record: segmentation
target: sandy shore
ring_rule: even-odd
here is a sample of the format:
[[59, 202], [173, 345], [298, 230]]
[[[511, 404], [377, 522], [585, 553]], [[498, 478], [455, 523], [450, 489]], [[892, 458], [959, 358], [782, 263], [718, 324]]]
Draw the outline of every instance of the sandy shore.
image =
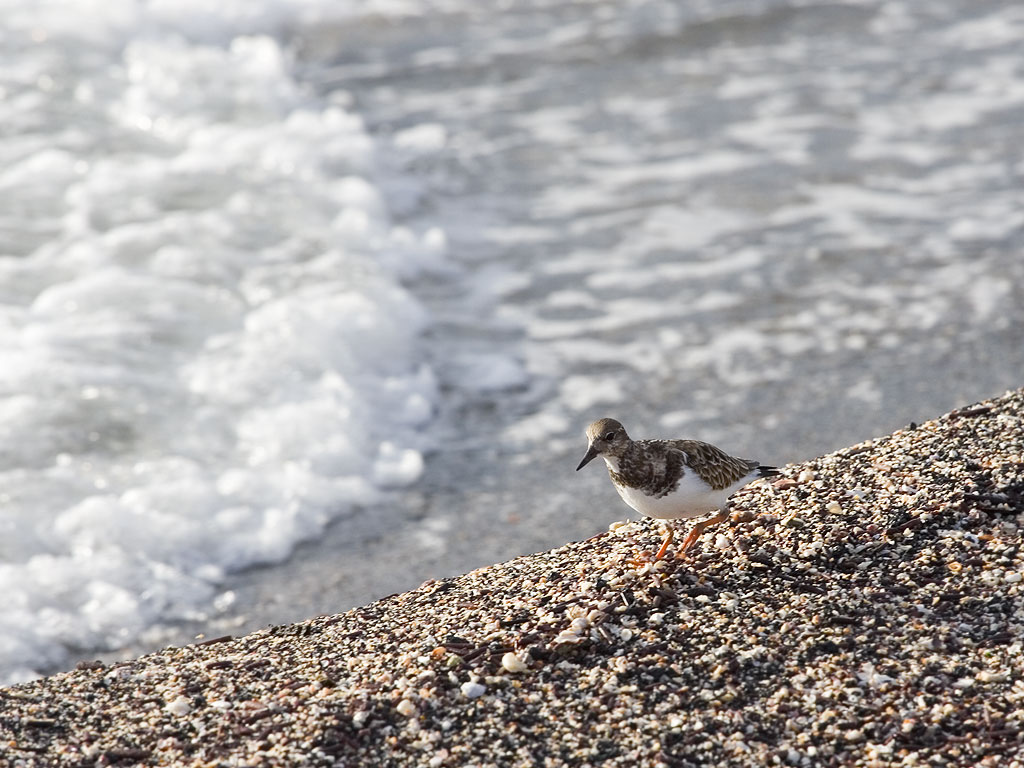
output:
[[690, 558], [650, 564], [635, 560], [660, 540], [656, 523], [625, 523], [604, 535], [438, 582], [335, 616], [165, 651], [111, 666], [93, 665], [0, 691], [0, 757], [6, 766], [162, 765], [209, 766], [824, 765], [1024, 765], [1024, 570], [1020, 526], [1024, 524], [1024, 389], [790, 468], [776, 484], [751, 486], [736, 496], [733, 522], [708, 532]]

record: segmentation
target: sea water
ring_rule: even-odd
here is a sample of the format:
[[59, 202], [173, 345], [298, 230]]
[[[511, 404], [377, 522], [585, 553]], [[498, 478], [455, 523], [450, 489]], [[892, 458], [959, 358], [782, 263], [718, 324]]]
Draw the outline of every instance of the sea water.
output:
[[187, 617], [231, 598], [216, 589], [226, 570], [285, 559], [299, 540], [315, 536], [329, 521], [376, 502], [382, 489], [406, 486], [420, 478], [427, 438], [421, 430], [435, 408], [438, 381], [417, 345], [428, 316], [402, 283], [427, 272], [446, 272], [445, 235], [438, 227], [413, 231], [394, 224], [378, 183], [379, 145], [340, 93], [324, 100], [294, 78], [292, 56], [272, 32], [316, 8], [282, 3], [240, 3], [214, 11], [201, 4], [115, 2], [14, 4], [4, 7], [0, 161], [0, 681], [11, 682], [66, 663], [72, 649], [111, 648], [133, 641], [155, 622]]
[[344, 608], [375, 595], [591, 534], [627, 514], [599, 471], [576, 474], [585, 423], [603, 415], [620, 417], [637, 436], [693, 436], [775, 465], [834, 449], [1020, 384], [1024, 361], [1024, 162], [1020, 154], [1024, 116], [1024, 13], [1010, 3], [852, 2], [444, 2], [30, 3], [1, 1], [4, 62], [0, 79], [0, 681], [10, 682], [65, 666], [102, 650], [158, 647], [170, 628], [235, 616], [233, 631]]

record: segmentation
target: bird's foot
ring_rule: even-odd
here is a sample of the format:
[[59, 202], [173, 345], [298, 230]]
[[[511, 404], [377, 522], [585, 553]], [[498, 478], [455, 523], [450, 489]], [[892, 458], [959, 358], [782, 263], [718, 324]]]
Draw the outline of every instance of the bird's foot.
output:
[[638, 568], [656, 563], [657, 561], [653, 553], [649, 550], [641, 550], [632, 558], [625, 561], [628, 565]]
[[713, 525], [723, 522], [728, 519], [728, 513], [721, 511], [712, 517], [706, 520], [698, 522], [693, 525], [681, 544], [677, 557], [683, 556], [698, 540], [706, 529]]

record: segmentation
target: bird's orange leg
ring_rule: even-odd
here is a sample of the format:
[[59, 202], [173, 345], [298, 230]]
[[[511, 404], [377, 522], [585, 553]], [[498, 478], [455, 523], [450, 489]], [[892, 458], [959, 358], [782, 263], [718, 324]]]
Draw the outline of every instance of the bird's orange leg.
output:
[[655, 555], [654, 560], [659, 560], [663, 557], [674, 537], [674, 528], [669, 524], [666, 529], [666, 535], [660, 548]]
[[719, 523], [723, 522], [728, 519], [728, 513], [724, 511], [719, 511], [716, 515], [706, 520], [695, 523], [689, 531], [680, 548], [680, 554], [685, 553], [700, 537], [706, 528]]

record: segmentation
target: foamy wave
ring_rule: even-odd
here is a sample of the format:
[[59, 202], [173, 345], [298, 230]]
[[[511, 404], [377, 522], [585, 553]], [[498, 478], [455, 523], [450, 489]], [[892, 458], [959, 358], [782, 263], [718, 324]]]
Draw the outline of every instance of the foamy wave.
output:
[[[437, 396], [436, 383], [417, 346], [428, 317], [400, 281], [444, 266], [445, 238], [440, 231], [412, 232], [394, 225], [377, 179], [377, 144], [344, 103], [325, 103], [297, 81], [289, 55], [268, 32], [292, 11], [283, 4], [236, 4], [191, 17], [180, 4], [106, 3], [87, 8], [11, 13], [9, 30], [31, 32], [36, 45], [19, 49], [7, 76], [0, 117], [9, 128], [0, 169], [0, 208], [7, 239], [0, 267], [0, 428], [0, 683], [16, 681], [65, 662], [68, 648], [117, 647], [136, 639], [156, 622], [204, 615], [216, 599], [216, 584], [226, 569], [285, 558], [299, 540], [314, 536], [332, 519], [379, 499], [382, 490], [414, 483], [423, 471], [421, 427], [431, 418]], [[330, 7], [304, 4], [304, 11], [322, 17]]]

